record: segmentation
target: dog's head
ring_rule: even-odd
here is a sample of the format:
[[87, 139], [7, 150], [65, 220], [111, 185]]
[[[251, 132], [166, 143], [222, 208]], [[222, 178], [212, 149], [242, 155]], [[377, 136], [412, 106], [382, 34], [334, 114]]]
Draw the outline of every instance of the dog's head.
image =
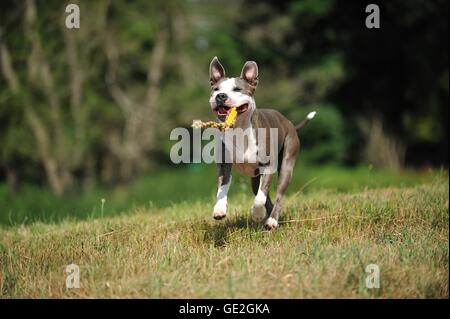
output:
[[209, 102], [213, 111], [217, 116], [220, 121], [224, 121], [228, 112], [232, 106], [236, 106], [239, 115], [249, 112], [253, 112], [256, 107], [255, 101], [253, 96], [258, 82], [258, 68], [256, 62], [252, 61], [247, 61], [243, 67], [240, 76], [230, 78], [226, 77], [224, 68], [216, 57], [214, 57], [210, 64], [210, 72], [211, 94]]

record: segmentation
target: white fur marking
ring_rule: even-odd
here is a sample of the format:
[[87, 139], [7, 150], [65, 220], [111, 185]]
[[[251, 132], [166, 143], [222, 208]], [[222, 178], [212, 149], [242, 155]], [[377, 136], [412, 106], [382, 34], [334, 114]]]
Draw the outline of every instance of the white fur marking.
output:
[[269, 227], [268, 228], [272, 229], [278, 227], [278, 223], [273, 217], [269, 217], [266, 222], [265, 225]]
[[227, 94], [228, 98], [230, 101], [231, 105], [238, 106], [248, 103], [249, 105], [249, 110], [246, 112], [252, 112], [256, 107], [255, 103], [254, 98], [241, 92], [233, 91], [236, 86], [236, 78], [230, 78], [225, 80], [220, 83], [218, 91], [214, 91], [209, 100], [212, 109], [214, 109], [216, 105], [215, 99], [218, 94], [223, 93]]
[[314, 111], [309, 113], [308, 112], [307, 118], [310, 120], [314, 118], [316, 114], [316, 112]]
[[265, 205], [267, 198], [267, 197], [261, 189], [261, 181], [259, 187], [259, 188], [253, 204], [251, 215], [252, 220], [258, 223], [262, 222], [264, 219], [266, 215], [266, 210]]
[[233, 89], [236, 85], [235, 79], [234, 78], [230, 78], [220, 83], [219, 87], [220, 91], [223, 91], [228, 93], [233, 91]]
[[222, 217], [226, 215], [227, 203], [227, 194], [231, 183], [232, 177], [231, 175], [230, 178], [227, 184], [223, 185], [220, 186], [217, 192], [217, 200], [213, 210], [213, 216], [216, 217]]
[[254, 202], [254, 204], [259, 206], [260, 205], [265, 205], [267, 198], [267, 197], [261, 189], [261, 181], [259, 187], [259, 188], [256, 196]]

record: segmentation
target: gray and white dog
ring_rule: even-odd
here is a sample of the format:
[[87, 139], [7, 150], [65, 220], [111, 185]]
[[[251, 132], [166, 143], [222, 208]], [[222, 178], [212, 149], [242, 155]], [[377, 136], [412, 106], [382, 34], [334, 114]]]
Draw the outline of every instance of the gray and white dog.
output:
[[[305, 126], [309, 120], [314, 117], [315, 112], [311, 112], [301, 123], [295, 126], [278, 111], [270, 109], [257, 109], [254, 96], [258, 81], [258, 65], [253, 61], [247, 61], [244, 65], [240, 77], [226, 77], [224, 68], [215, 56], [210, 64], [211, 97], [209, 101], [212, 109], [220, 121], [224, 121], [228, 112], [232, 106], [236, 106], [238, 113], [234, 127], [250, 132], [243, 150], [245, 160], [238, 162], [233, 159], [229, 162], [225, 161], [218, 162], [218, 182], [217, 201], [214, 207], [213, 214], [214, 219], [219, 220], [226, 216], [227, 204], [227, 195], [231, 182], [231, 169], [233, 165], [243, 174], [250, 177], [253, 191], [256, 196], [252, 207], [251, 216], [256, 223], [264, 223], [266, 230], [271, 230], [277, 227], [281, 209], [283, 196], [291, 179], [295, 163], [300, 147], [300, 142], [296, 131]], [[261, 152], [261, 146], [256, 135], [260, 128], [268, 129], [265, 135], [266, 143], [277, 144], [276, 148], [270, 148], [277, 158], [278, 182], [274, 204], [269, 195], [269, 188], [273, 174], [262, 169], [265, 164], [258, 161], [245, 161], [249, 153]], [[271, 140], [270, 135], [275, 127], [278, 138]], [[223, 154], [227, 148], [222, 144]], [[266, 145], [264, 152], [268, 149]]]

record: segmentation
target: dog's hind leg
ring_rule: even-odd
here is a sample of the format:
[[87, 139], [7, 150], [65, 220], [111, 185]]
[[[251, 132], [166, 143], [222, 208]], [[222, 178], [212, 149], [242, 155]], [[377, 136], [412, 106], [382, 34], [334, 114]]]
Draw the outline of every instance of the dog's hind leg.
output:
[[269, 191], [272, 175], [270, 174], [262, 174], [252, 178], [252, 189], [255, 195], [254, 203], [252, 207], [251, 216], [253, 221], [260, 223], [266, 219], [273, 209], [273, 205], [271, 200], [269, 196]]
[[279, 172], [277, 190], [275, 202], [273, 209], [269, 217], [265, 223], [265, 228], [268, 230], [272, 230], [278, 226], [278, 221], [280, 212], [282, 208], [282, 202], [284, 194], [291, 180], [296, 159], [299, 149], [299, 141], [297, 136], [293, 137], [288, 136], [286, 139], [283, 152], [282, 161]]

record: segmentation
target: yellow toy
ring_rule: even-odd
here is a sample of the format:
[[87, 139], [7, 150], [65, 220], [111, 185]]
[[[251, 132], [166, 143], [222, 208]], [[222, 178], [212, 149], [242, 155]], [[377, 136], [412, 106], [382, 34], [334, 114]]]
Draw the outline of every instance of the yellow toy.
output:
[[197, 128], [209, 128], [207, 127], [217, 128], [222, 131], [223, 131], [228, 128], [233, 128], [235, 123], [238, 112], [235, 106], [233, 106], [228, 112], [226, 118], [224, 122], [215, 122], [213, 121], [203, 122], [200, 120], [194, 120], [192, 126], [192, 127]]

